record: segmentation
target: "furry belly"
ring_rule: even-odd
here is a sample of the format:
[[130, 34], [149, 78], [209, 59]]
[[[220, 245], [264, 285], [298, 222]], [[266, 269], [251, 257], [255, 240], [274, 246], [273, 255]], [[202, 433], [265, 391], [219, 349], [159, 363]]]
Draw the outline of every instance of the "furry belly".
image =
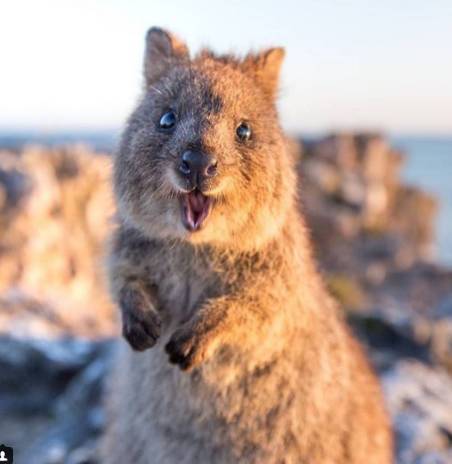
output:
[[[112, 425], [118, 438], [112, 446], [117, 447], [120, 454], [129, 450], [129, 454], [124, 462], [171, 464], [176, 463], [218, 463], [257, 462], [270, 452], [282, 452], [283, 440], [271, 431], [276, 426], [281, 427], [281, 414], [287, 392], [280, 392], [272, 398], [264, 385], [268, 385], [268, 378], [259, 379], [256, 375], [251, 378], [243, 378], [243, 367], [239, 366], [223, 353], [200, 368], [188, 373], [181, 372], [178, 368], [169, 364], [161, 345], [147, 352], [138, 354], [131, 351], [128, 346], [122, 344], [113, 387], [113, 406], [115, 411], [121, 411], [120, 415], [113, 410]], [[265, 458], [263, 462], [273, 462]], [[286, 409], [283, 416], [288, 417]]]

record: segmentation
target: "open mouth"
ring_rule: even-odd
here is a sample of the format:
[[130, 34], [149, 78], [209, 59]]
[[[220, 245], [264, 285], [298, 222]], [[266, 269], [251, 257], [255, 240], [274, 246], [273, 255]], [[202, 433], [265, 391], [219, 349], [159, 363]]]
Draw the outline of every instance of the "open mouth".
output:
[[210, 212], [212, 203], [212, 199], [203, 194], [202, 192], [196, 189], [191, 192], [187, 193], [182, 196], [182, 221], [184, 226], [188, 231], [193, 232], [197, 231], [201, 229]]

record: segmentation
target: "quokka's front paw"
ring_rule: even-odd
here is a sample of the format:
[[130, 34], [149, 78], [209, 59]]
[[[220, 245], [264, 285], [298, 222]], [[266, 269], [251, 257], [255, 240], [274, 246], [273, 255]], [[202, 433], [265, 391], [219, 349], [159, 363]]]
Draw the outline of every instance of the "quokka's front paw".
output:
[[125, 338], [133, 349], [137, 351], [143, 351], [154, 346], [158, 339], [161, 333], [161, 319], [154, 307], [141, 292], [134, 289], [124, 289], [121, 293], [120, 304], [122, 315], [122, 333]]
[[165, 347], [165, 349], [169, 356], [169, 361], [174, 364], [177, 364], [183, 370], [188, 370], [199, 365], [206, 357], [208, 349], [211, 344], [211, 338], [208, 333], [204, 334], [200, 334], [192, 324], [187, 324], [176, 330]]

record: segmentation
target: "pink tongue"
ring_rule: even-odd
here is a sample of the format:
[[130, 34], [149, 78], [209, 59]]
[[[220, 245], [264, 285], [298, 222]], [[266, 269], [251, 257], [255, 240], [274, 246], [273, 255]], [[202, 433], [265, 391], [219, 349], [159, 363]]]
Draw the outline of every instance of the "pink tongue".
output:
[[195, 230], [199, 228], [206, 216], [208, 207], [208, 198], [204, 196], [201, 192], [196, 191], [190, 193], [187, 195], [186, 212], [186, 219], [190, 229]]
[[190, 207], [193, 211], [195, 213], [200, 214], [202, 213], [205, 206], [207, 200], [205, 196], [200, 192], [193, 192], [189, 194], [188, 195], [188, 199]]

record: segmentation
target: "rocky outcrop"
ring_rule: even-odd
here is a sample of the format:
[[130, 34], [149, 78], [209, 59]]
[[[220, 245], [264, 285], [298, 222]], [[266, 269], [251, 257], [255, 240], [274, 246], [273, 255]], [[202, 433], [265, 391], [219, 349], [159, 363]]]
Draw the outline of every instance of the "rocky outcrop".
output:
[[302, 159], [300, 163], [301, 180], [300, 185], [304, 208], [315, 240], [317, 252], [324, 268], [330, 273], [339, 272], [358, 277], [365, 283], [380, 284], [388, 273], [394, 270], [407, 269], [417, 262], [430, 260], [433, 255], [434, 222], [437, 206], [434, 197], [400, 182], [400, 170], [404, 159], [403, 154], [393, 149], [382, 136], [370, 134], [337, 134], [315, 141], [302, 141]]
[[4, 151], [0, 154], [0, 328], [11, 333], [50, 336], [53, 330], [58, 334], [63, 330], [72, 333], [91, 335], [111, 334], [113, 330], [112, 311], [103, 283], [103, 257], [106, 233], [112, 222], [113, 208], [109, 182], [110, 172], [110, 158], [106, 155], [94, 154], [84, 147], [75, 146], [70, 148], [48, 149], [41, 147], [29, 147], [19, 154]]
[[[308, 218], [320, 264], [330, 289], [341, 302], [347, 311], [375, 313], [380, 308], [387, 312], [401, 313], [408, 319], [433, 318], [432, 310], [452, 292], [452, 270], [442, 268], [434, 263], [435, 216], [437, 211], [437, 200], [430, 195], [401, 181], [400, 172], [405, 159], [404, 154], [393, 149], [383, 137], [375, 134], [342, 134], [333, 135], [317, 140], [302, 140], [299, 166], [302, 207]], [[448, 351], [443, 347], [440, 351]]]
[[425, 464], [429, 463], [442, 464], [452, 463], [452, 378], [445, 372], [415, 361], [404, 360], [396, 364], [382, 376], [383, 383], [389, 409], [392, 415], [397, 436], [396, 447], [397, 445], [398, 464]]
[[0, 336], [0, 370], [2, 374], [0, 384], [0, 435], [3, 441], [14, 448], [15, 461], [33, 464], [54, 464], [65, 463], [78, 464], [96, 462], [96, 441], [104, 425], [104, 413], [101, 399], [104, 383], [112, 357], [114, 345], [111, 341], [90, 341], [71, 338], [60, 340], [17, 339], [6, 336]]

